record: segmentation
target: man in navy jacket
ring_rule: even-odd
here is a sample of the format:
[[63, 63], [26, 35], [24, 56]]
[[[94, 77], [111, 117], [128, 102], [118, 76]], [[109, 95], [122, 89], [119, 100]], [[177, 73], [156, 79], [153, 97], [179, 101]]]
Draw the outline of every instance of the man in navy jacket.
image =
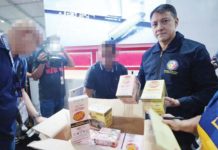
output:
[[15, 123], [18, 111], [17, 104], [17, 97], [19, 96], [16, 89], [17, 85], [15, 84], [16, 80], [16, 69], [14, 61], [12, 57], [19, 54], [24, 55], [29, 54], [37, 48], [35, 47], [39, 44], [40, 38], [38, 30], [33, 22], [29, 20], [20, 20], [14, 23], [8, 33], [8, 38], [4, 35], [0, 35], [0, 73], [1, 71], [0, 78], [0, 119], [1, 117], [0, 126], [0, 149], [5, 150], [15, 150], [15, 143], [14, 139], [16, 131], [16, 125]]
[[[164, 79], [165, 81], [168, 94], [169, 97], [165, 97], [165, 103], [167, 107], [166, 112], [174, 115], [175, 116], [181, 116], [185, 118], [190, 118], [200, 114], [203, 112], [204, 108], [212, 97], [218, 87], [218, 83], [213, 66], [210, 62], [210, 58], [208, 53], [204, 45], [195, 41], [183, 38], [185, 37], [182, 34], [176, 31], [177, 26], [179, 21], [177, 17], [176, 9], [172, 5], [166, 4], [162, 4], [153, 10], [150, 16], [151, 24], [153, 32], [158, 41], [154, 46], [144, 53], [142, 60], [141, 66], [139, 72], [138, 77], [143, 88], [147, 80], [151, 80]], [[191, 145], [194, 140], [194, 136], [190, 134], [182, 132], [175, 132], [175, 135], [182, 149], [190, 149]]]

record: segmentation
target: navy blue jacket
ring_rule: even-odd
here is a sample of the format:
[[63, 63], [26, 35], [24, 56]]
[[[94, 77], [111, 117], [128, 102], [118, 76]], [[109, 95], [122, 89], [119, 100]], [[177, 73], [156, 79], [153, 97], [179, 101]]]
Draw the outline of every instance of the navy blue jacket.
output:
[[93, 97], [98, 98], [102, 98], [111, 99], [116, 98], [116, 92], [119, 80], [120, 75], [126, 75], [127, 73], [127, 69], [122, 65], [117, 62], [114, 62], [112, 71], [107, 71], [104, 67], [100, 62], [97, 62], [97, 63], [90, 67], [90, 68], [87, 74], [86, 80], [84, 86], [87, 88], [92, 89], [95, 91]]
[[182, 106], [171, 108], [167, 108], [166, 112], [172, 114], [176, 116], [181, 116], [186, 118], [190, 118], [202, 113], [205, 107], [208, 103], [211, 98], [218, 88], [218, 81], [213, 67], [210, 62], [210, 57], [204, 45], [200, 43], [187, 39], [185, 39], [183, 35], [178, 32], [177, 31], [176, 36], [164, 52], [162, 52], [159, 43], [155, 44], [155, 45], [143, 54], [141, 65], [138, 76], [143, 89], [146, 81], [149, 80], [164, 79], [166, 83], [167, 93], [168, 91], [168, 96], [179, 100], [181, 105]]
[[15, 135], [15, 129], [16, 127], [15, 122], [18, 111], [17, 106], [17, 98], [15, 93], [14, 84], [14, 75], [12, 62], [9, 53], [10, 52], [5, 46], [5, 44], [3, 40], [2, 41], [2, 36], [0, 36], [0, 83], [0, 140], [5, 139], [13, 139], [13, 138]]

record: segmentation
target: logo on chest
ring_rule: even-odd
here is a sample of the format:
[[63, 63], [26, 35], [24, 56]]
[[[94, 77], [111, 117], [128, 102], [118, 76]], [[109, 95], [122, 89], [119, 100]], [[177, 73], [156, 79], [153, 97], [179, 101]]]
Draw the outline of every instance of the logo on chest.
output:
[[174, 60], [169, 60], [166, 66], [167, 69], [164, 70], [164, 73], [169, 74], [177, 75], [178, 74], [177, 70], [179, 66], [178, 61]]

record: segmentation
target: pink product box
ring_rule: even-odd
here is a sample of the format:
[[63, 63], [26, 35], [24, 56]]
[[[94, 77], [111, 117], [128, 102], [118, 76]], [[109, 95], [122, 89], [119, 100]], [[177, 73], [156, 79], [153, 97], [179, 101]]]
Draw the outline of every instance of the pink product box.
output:
[[120, 134], [121, 136], [121, 131], [116, 129], [104, 128], [102, 128], [98, 133], [94, 135], [94, 143], [95, 141], [96, 145], [100, 145], [113, 147], [117, 147], [119, 140]]

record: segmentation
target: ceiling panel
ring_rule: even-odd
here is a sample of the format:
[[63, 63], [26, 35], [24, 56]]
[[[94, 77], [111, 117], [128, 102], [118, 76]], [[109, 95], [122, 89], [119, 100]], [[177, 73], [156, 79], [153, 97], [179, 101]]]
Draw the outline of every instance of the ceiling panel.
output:
[[16, 4], [28, 3], [37, 2], [43, 2], [43, 0], [9, 0], [12, 2]]
[[40, 2], [35, 2], [37, 3], [34, 3], [22, 4], [18, 6], [22, 9], [31, 16], [33, 17], [36, 16], [43, 16], [44, 14], [43, 4]]
[[5, 0], [0, 0], [0, 7], [9, 5], [9, 3]]
[[2, 23], [0, 19], [0, 23], [0, 31], [7, 31], [11, 24], [12, 23], [16, 20], [19, 19], [24, 19], [28, 18], [34, 20], [32, 21], [36, 21], [43, 29], [44, 27], [44, 15], [43, 0], [0, 0], [0, 18], [1, 20], [2, 18], [5, 22], [6, 23]]
[[43, 15], [42, 17], [35, 17], [35, 19], [39, 22], [44, 25], [45, 20], [43, 19], [45, 19]]
[[6, 33], [10, 26], [8, 24], [4, 23], [1, 23], [0, 21], [0, 32], [2, 32], [2, 31]]
[[4, 7], [1, 7], [0, 12], [0, 16], [1, 16], [7, 19], [13, 19], [18, 18], [18, 19], [22, 18], [26, 18], [26, 16], [15, 7], [13, 6], [8, 6]]

